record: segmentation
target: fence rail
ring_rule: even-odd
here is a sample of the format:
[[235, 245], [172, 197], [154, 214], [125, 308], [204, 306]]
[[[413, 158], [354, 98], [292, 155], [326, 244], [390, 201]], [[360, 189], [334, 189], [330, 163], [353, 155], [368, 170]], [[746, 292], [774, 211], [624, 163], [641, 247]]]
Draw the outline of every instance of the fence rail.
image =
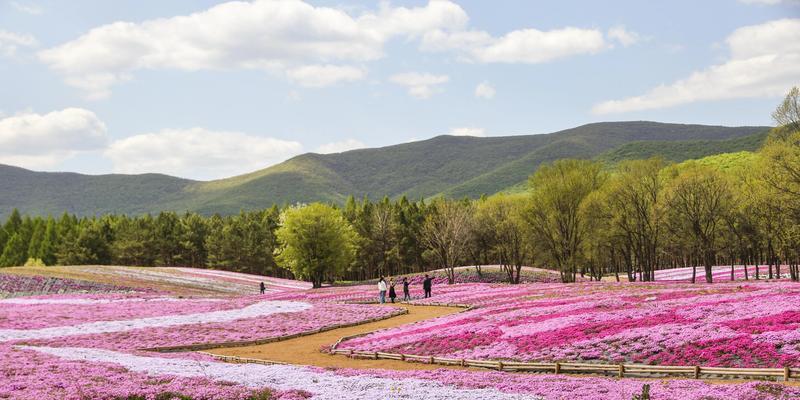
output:
[[570, 362], [558, 362], [550, 363], [460, 359], [429, 356], [343, 349], [332, 349], [331, 354], [343, 355], [354, 358], [384, 359], [444, 365], [482, 368], [510, 372], [569, 373], [587, 373], [609, 375], [620, 377], [662, 376], [702, 379], [711, 379], [728, 378], [741, 379], [745, 378], [771, 380], [797, 380], [800, 376], [800, 368], [791, 367], [779, 368], [741, 368], [719, 367], [689, 366], [672, 366], [637, 364], [605, 364]]

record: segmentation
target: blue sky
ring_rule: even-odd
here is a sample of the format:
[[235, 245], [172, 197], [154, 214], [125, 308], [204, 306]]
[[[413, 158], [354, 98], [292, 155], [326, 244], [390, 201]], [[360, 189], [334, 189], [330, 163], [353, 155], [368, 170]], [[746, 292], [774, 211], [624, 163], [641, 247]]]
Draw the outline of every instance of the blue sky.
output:
[[0, 0], [0, 162], [37, 170], [63, 170], [97, 174], [158, 172], [198, 179], [212, 179], [252, 171], [307, 151], [329, 152], [402, 143], [448, 133], [488, 136], [546, 133], [596, 121], [638, 120], [729, 125], [769, 125], [771, 111], [791, 86], [800, 84], [800, 5], [796, 0], [618, 1], [419, 1], [367, 2], [291, 0], [230, 3], [215, 1], [87, 1]]

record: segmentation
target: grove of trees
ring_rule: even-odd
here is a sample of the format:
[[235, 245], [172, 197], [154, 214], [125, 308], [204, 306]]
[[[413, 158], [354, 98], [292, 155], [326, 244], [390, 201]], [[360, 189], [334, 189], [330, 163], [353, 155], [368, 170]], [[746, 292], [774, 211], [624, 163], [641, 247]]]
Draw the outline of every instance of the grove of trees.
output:
[[22, 216], [15, 209], [0, 228], [0, 266], [98, 264], [205, 267], [309, 280], [317, 287], [334, 280], [361, 280], [444, 268], [452, 283], [457, 265], [474, 265], [479, 274], [483, 265], [499, 264], [512, 284], [519, 282], [523, 265], [538, 266], [559, 270], [563, 282], [574, 282], [579, 275], [595, 279], [607, 276], [634, 281], [652, 281], [658, 269], [685, 267], [700, 268], [707, 283], [712, 281], [712, 265], [745, 265], [745, 279], [770, 279], [785, 276], [800, 282], [800, 90], [794, 87], [772, 115], [777, 125], [759, 152], [731, 154], [670, 165], [660, 159], [634, 160], [608, 165], [589, 160], [560, 160], [541, 166], [529, 180], [529, 189], [520, 193], [502, 193], [475, 200], [437, 199], [412, 201], [404, 197], [396, 200], [348, 199], [344, 206], [313, 204], [249, 211], [229, 216], [166, 212], [138, 216], [116, 215], [81, 217], [65, 214], [58, 217]]

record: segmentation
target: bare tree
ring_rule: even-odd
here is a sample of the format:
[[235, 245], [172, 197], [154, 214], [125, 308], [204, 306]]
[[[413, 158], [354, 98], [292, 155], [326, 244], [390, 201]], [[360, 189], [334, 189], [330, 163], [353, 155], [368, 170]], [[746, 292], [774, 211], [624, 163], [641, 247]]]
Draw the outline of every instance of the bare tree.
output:
[[453, 284], [455, 280], [455, 268], [467, 252], [470, 236], [472, 213], [472, 204], [445, 200], [437, 200], [432, 206], [423, 226], [422, 238], [431, 255], [446, 272], [449, 284]]

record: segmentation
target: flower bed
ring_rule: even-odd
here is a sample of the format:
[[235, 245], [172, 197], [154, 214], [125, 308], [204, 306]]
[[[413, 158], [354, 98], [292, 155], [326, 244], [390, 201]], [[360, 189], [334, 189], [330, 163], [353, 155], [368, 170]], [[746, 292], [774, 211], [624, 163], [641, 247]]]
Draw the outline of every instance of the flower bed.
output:
[[132, 288], [114, 285], [78, 280], [48, 277], [38, 276], [26, 276], [0, 273], [0, 298], [10, 297], [51, 294], [74, 293], [103, 293], [126, 292], [134, 291]]
[[[656, 281], [690, 281], [693, 273], [693, 268], [688, 267], [684, 268], [679, 268], [655, 271], [655, 275]], [[714, 282], [718, 282], [731, 281], [731, 266], [712, 266], [712, 278]], [[733, 280], [745, 280], [745, 267], [742, 265], [737, 265], [732, 267], [734, 271]], [[789, 267], [785, 265], [780, 268], [781, 276], [777, 277], [777, 270], [774, 268], [774, 278], [780, 278], [789, 279]], [[768, 279], [768, 274], [769, 266], [765, 265], [759, 265], [759, 279]], [[696, 281], [705, 281], [705, 271], [704, 267], [700, 266], [696, 268]], [[756, 267], [752, 265], [747, 267], [747, 275], [748, 279], [755, 279], [756, 273]]]
[[[182, 298], [155, 293], [93, 294], [63, 294], [0, 300], [0, 398], [23, 399], [38, 398], [93, 399], [190, 397], [194, 399], [232, 399], [265, 398], [295, 400], [306, 398], [343, 400], [364, 398], [491, 399], [630, 399], [645, 383], [652, 384], [651, 395], [659, 399], [774, 399], [799, 397], [800, 389], [769, 383], [715, 385], [698, 381], [621, 379], [446, 370], [426, 371], [337, 370], [295, 366], [221, 363], [199, 353], [153, 353], [141, 348], [187, 346], [195, 344], [261, 340], [384, 317], [398, 311], [393, 308], [341, 303], [345, 300], [374, 300], [377, 294], [374, 285], [307, 290], [289, 289], [268, 294], [218, 298]], [[601, 283], [566, 285], [550, 283], [519, 285], [489, 284], [434, 285], [434, 298], [415, 300], [420, 304], [460, 303], [477, 306], [471, 311], [397, 328], [344, 342], [341, 346], [490, 359], [628, 359], [651, 363], [759, 366], [795, 362], [800, 356], [800, 312], [796, 311], [800, 290], [789, 282], [751, 283], [743, 284], [692, 285], [676, 283], [629, 284]], [[223, 286], [252, 278], [212, 273], [192, 278], [222, 281]]]
[[339, 304], [289, 300], [276, 300], [258, 296], [253, 296], [222, 300], [216, 299], [135, 298], [116, 296], [97, 296], [75, 297], [50, 296], [43, 298], [16, 300], [0, 310], [0, 342], [21, 341], [59, 345], [128, 349], [180, 346], [207, 343], [260, 340], [308, 332], [323, 328], [391, 316], [401, 311], [396, 309], [352, 304]]
[[124, 280], [138, 287], [154, 288], [169, 291], [179, 290], [194, 293], [243, 295], [259, 293], [259, 283], [263, 281], [270, 292], [280, 292], [294, 290], [303, 290], [311, 287], [304, 282], [299, 282], [248, 274], [222, 271], [188, 268], [152, 268], [142, 267], [136, 268], [112, 266], [74, 266], [68, 270], [105, 280]]
[[[369, 398], [397, 398], [447, 400], [487, 398], [503, 400], [544, 399], [628, 399], [641, 392], [642, 385], [650, 383], [653, 399], [774, 399], [800, 396], [800, 388], [765, 383], [715, 385], [698, 381], [680, 380], [658, 381], [588, 377], [584, 378], [444, 370], [428, 371], [336, 370], [284, 365], [228, 364], [204, 360], [189, 360], [156, 356], [145, 356], [87, 348], [21, 347], [1, 353], [8, 362], [0, 363], [0, 373], [12, 378], [0, 385], [0, 395], [22, 398], [47, 398], [57, 394], [73, 394], [76, 398], [89, 393], [91, 398], [109, 398], [136, 393], [162, 393], [166, 391], [192, 396], [197, 399], [221, 399], [244, 398], [256, 390], [272, 389], [278, 399], [301, 398], [349, 400]], [[86, 376], [95, 376], [95, 383], [86, 385]], [[29, 384], [33, 382], [52, 382], [45, 386]]]
[[800, 366], [800, 313], [796, 312], [800, 297], [800, 286], [790, 282], [696, 285], [671, 283], [629, 284], [603, 283], [567, 285], [527, 285], [511, 286], [471, 284], [442, 289], [440, 294], [417, 303], [456, 303], [477, 305], [474, 310], [411, 325], [385, 330], [363, 337], [344, 341], [339, 348], [461, 358], [530, 361], [583, 361], [603, 363], [633, 363], [743, 367], [767, 367]]

